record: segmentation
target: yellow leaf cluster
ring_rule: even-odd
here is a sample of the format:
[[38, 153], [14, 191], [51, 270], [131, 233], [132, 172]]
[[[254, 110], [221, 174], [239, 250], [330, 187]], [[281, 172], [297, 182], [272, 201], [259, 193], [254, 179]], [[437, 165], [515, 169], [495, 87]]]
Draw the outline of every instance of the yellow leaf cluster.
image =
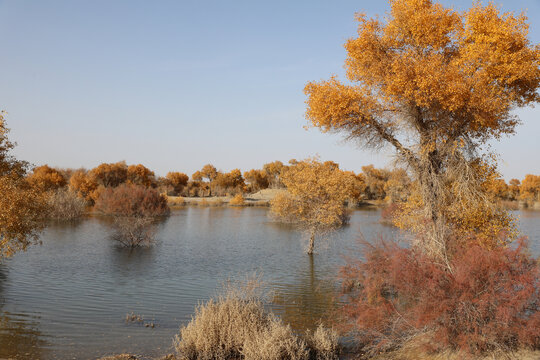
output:
[[339, 169], [338, 165], [330, 162], [322, 163], [315, 159], [307, 159], [289, 167], [281, 173], [281, 180], [287, 188], [287, 192], [276, 196], [271, 202], [271, 213], [276, 217], [284, 221], [298, 224], [312, 231], [331, 229], [342, 225], [346, 219], [347, 213], [344, 204], [353, 194], [355, 183], [354, 176]]
[[8, 131], [4, 119], [4, 113], [0, 111], [0, 227], [0, 257], [8, 257], [21, 250], [25, 250], [29, 245], [39, 241], [38, 235], [43, 226], [42, 220], [47, 210], [44, 194], [36, 188], [31, 186], [25, 178], [28, 163], [17, 160], [8, 153], [14, 146], [7, 138]]

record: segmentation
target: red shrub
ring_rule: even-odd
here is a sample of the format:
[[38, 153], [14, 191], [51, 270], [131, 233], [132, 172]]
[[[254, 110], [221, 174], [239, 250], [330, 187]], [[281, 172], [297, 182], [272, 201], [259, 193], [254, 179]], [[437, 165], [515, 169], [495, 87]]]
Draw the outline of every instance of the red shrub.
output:
[[394, 219], [400, 210], [400, 206], [396, 203], [390, 203], [382, 209], [381, 214], [381, 222], [388, 224], [392, 224]]
[[124, 216], [134, 216], [138, 217], [157, 216], [167, 215], [169, 211], [166, 198], [153, 189], [148, 188], [144, 186], [136, 185], [123, 184], [115, 188], [105, 188], [100, 191], [99, 198], [96, 200], [95, 209], [105, 214]]
[[522, 241], [516, 249], [504, 248], [488, 250], [476, 245], [458, 249], [450, 265], [451, 271], [445, 266], [411, 249], [402, 248], [394, 243], [382, 242], [377, 245], [366, 245], [364, 253], [365, 260], [351, 263], [342, 269], [344, 292], [348, 301], [343, 309], [345, 315], [365, 350], [371, 352], [389, 350], [398, 347], [415, 335], [425, 332], [433, 336], [434, 351], [449, 347], [471, 353], [477, 353], [494, 349], [514, 349], [521, 346], [540, 347], [540, 272], [538, 263], [527, 254], [525, 246]]

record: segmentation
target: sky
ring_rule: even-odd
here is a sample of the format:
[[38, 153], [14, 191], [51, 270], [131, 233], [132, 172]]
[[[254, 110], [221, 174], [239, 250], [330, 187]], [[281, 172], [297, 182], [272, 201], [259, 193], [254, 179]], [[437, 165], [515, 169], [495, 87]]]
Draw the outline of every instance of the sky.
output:
[[[393, 158], [391, 149], [375, 153], [344, 142], [341, 136], [321, 133], [313, 128], [306, 130], [304, 85], [309, 81], [326, 79], [333, 75], [344, 79], [345, 41], [356, 34], [355, 12], [365, 12], [368, 16], [383, 15], [389, 9], [386, 1], [248, 0], [211, 1], [57, 0], [0, 0], [0, 108], [8, 112], [7, 119], [11, 139], [18, 143], [15, 155], [36, 165], [91, 168], [103, 162], [142, 163], [161, 176], [172, 170], [192, 174], [208, 162], [225, 172], [237, 167], [245, 171], [275, 160], [301, 159], [317, 155], [323, 160], [334, 160], [347, 170], [360, 171], [362, 166], [372, 163], [379, 167], [391, 166]], [[517, 110], [522, 122], [515, 135], [493, 143], [491, 148], [500, 154], [500, 170], [505, 179], [522, 178], [529, 173], [540, 174], [540, 111], [539, 107]], [[526, 12], [529, 18], [531, 42], [540, 43], [540, 0], [495, 1], [506, 11]], [[461, 11], [471, 6], [472, 1], [441, 1]]]

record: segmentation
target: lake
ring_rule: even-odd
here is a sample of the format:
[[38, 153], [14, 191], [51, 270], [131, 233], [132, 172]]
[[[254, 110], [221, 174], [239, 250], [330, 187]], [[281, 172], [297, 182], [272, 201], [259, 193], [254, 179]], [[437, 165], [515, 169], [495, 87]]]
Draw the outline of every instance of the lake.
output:
[[[313, 328], [332, 306], [335, 277], [346, 256], [353, 256], [359, 248], [358, 240], [362, 235], [367, 240], [399, 236], [397, 229], [380, 224], [380, 210], [359, 210], [352, 212], [351, 223], [327, 239], [316, 241], [316, 254], [310, 258], [302, 249], [306, 239], [292, 227], [271, 222], [267, 216], [267, 208], [188, 207], [171, 212], [171, 216], [158, 225], [155, 246], [130, 251], [116, 246], [109, 237], [110, 228], [107, 219], [91, 217], [72, 223], [51, 223], [42, 236], [43, 243], [0, 263], [0, 358], [35, 359], [94, 359], [102, 355], [125, 352], [149, 356], [157, 356], [172, 352], [172, 339], [181, 325], [190, 321], [196, 305], [214, 295], [224, 281], [258, 273], [268, 288], [273, 290], [271, 309], [297, 329]], [[532, 253], [537, 257], [540, 253], [540, 211], [518, 211], [520, 230], [529, 236]], [[126, 314], [142, 315], [143, 322], [126, 322]]]

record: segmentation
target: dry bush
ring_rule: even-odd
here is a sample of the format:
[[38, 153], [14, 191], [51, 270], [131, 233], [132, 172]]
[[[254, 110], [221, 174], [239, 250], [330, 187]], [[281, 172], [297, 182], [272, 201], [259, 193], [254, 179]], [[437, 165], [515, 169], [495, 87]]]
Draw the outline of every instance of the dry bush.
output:
[[115, 188], [104, 188], [101, 192], [95, 204], [95, 209], [100, 212], [107, 215], [130, 216], [140, 217], [151, 216], [151, 217], [168, 215], [169, 211], [166, 197], [158, 193], [156, 190], [137, 185], [123, 184]]
[[305, 341], [293, 333], [290, 325], [285, 325], [278, 319], [270, 316], [268, 322], [262, 330], [254, 336], [248, 337], [243, 345], [243, 349], [242, 353], [245, 359], [256, 360], [260, 359], [269, 360], [279, 360], [283, 359], [298, 360], [308, 360], [310, 352]]
[[197, 307], [195, 314], [190, 323], [180, 329], [180, 334], [174, 337], [174, 346], [180, 359], [186, 360], [235, 359], [258, 360], [275, 360], [288, 359], [292, 360], [327, 359], [336, 359], [336, 355], [332, 356], [329, 352], [333, 349], [337, 352], [337, 336], [332, 332], [322, 329], [307, 337], [307, 341], [295, 334], [289, 326], [284, 324], [271, 313], [266, 312], [261, 298], [260, 283], [252, 280], [244, 286], [234, 286], [227, 288], [224, 294]]
[[240, 193], [239, 193], [233, 197], [229, 202], [230, 205], [235, 206], [241, 206], [245, 203], [243, 195]]
[[114, 219], [114, 231], [110, 238], [116, 241], [122, 246], [130, 248], [150, 246], [154, 243], [155, 227], [153, 223], [153, 218], [147, 216], [143, 217], [131, 216], [116, 216]]
[[400, 349], [370, 357], [373, 360], [466, 360], [464, 359], [473, 360], [536, 360], [540, 359], [540, 351], [525, 349], [521, 349], [514, 351], [503, 351], [501, 350], [489, 352], [480, 355], [472, 356], [461, 351], [448, 349], [443, 351], [434, 352], [425, 349], [429, 346], [429, 336], [418, 336], [405, 344]]
[[204, 206], [209, 206], [209, 203], [207, 199], [202, 199], [202, 200], [197, 202], [197, 205]]
[[498, 248], [491, 250], [470, 243], [455, 249], [451, 263], [451, 269], [419, 251], [400, 247], [396, 243], [382, 242], [377, 245], [365, 245], [364, 260], [351, 263], [342, 270], [344, 291], [348, 301], [342, 310], [364, 351], [373, 354], [397, 349], [420, 334], [429, 334], [431, 351], [458, 350], [466, 354], [479, 354], [496, 350], [511, 351], [523, 347], [540, 348], [540, 270], [537, 261], [529, 256], [523, 242], [516, 248]]
[[182, 206], [186, 204], [186, 202], [184, 198], [179, 196], [180, 197], [168, 197], [167, 200], [169, 205], [172, 206]]
[[315, 360], [337, 360], [340, 354], [339, 337], [338, 333], [333, 329], [324, 328], [321, 323], [314, 332], [307, 331], [306, 336], [306, 341], [308, 346], [311, 350], [311, 358]]
[[49, 218], [60, 220], [70, 220], [78, 218], [83, 215], [86, 205], [86, 201], [78, 196], [76, 193], [67, 189], [58, 189], [57, 191], [50, 193], [50, 194], [47, 200], [49, 208]]

